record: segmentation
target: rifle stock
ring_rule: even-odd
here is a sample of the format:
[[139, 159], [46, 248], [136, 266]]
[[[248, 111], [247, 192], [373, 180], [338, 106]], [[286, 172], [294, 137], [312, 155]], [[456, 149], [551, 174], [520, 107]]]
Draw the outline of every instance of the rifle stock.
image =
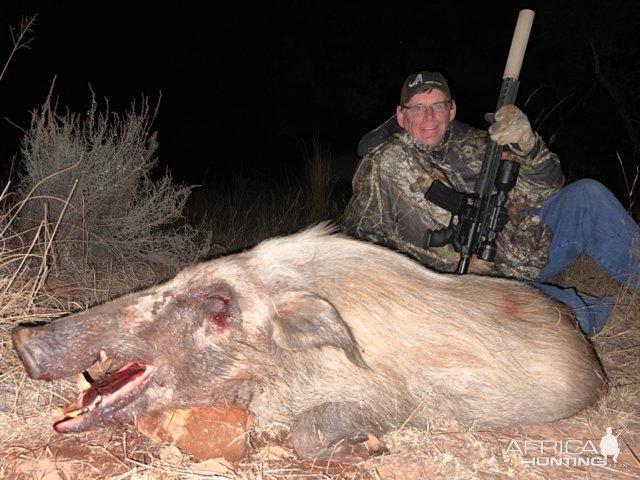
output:
[[[425, 247], [441, 246], [450, 243], [460, 255], [457, 273], [462, 274], [467, 273], [472, 254], [485, 261], [493, 261], [496, 253], [496, 241], [497, 235], [509, 220], [504, 206], [508, 193], [515, 184], [518, 176], [519, 163], [509, 160], [501, 160], [504, 147], [490, 140], [487, 147], [480, 172], [472, 194], [458, 192], [435, 180], [425, 195], [426, 199], [452, 213], [450, 225], [444, 229], [425, 232], [424, 243]], [[525, 9], [520, 11], [504, 73], [496, 110], [507, 104], [514, 104], [519, 86], [519, 75], [534, 15], [533, 11]]]

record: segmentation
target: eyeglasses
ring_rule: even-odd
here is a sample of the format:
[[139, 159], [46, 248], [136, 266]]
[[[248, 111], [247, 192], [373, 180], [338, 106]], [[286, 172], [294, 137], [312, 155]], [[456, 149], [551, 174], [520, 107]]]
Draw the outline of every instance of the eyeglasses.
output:
[[438, 113], [442, 113], [446, 111], [450, 108], [450, 104], [451, 100], [448, 100], [434, 103], [430, 105], [419, 104], [413, 105], [404, 105], [401, 107], [408, 110], [412, 116], [425, 115], [428, 109], [434, 114]]

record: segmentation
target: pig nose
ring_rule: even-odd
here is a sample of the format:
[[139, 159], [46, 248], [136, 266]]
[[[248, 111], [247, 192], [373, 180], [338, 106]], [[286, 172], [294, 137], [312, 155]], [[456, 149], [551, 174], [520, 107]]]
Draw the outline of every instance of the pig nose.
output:
[[28, 374], [32, 378], [37, 379], [41, 378], [42, 373], [38, 365], [40, 363], [38, 359], [42, 357], [43, 353], [41, 349], [29, 343], [29, 339], [30, 333], [28, 328], [24, 327], [17, 327], [13, 329], [12, 336], [13, 344]]
[[15, 327], [12, 332], [12, 338], [13, 344], [15, 348], [18, 352], [22, 351], [27, 341], [29, 334], [27, 328], [21, 327]]

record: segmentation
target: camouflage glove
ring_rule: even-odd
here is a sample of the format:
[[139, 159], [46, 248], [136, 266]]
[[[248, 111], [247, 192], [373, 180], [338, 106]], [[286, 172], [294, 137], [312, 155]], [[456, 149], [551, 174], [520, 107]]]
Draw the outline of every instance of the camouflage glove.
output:
[[501, 145], [507, 145], [510, 150], [518, 156], [525, 157], [530, 155], [534, 150], [537, 144], [537, 136], [533, 130], [527, 117], [519, 108], [514, 105], [504, 105], [495, 114], [495, 122], [490, 126], [489, 131], [492, 140]]

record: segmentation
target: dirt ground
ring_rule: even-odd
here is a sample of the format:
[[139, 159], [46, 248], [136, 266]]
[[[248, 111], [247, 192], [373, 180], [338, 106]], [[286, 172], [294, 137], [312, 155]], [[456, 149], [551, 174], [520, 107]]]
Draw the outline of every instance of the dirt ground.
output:
[[[283, 435], [271, 426], [254, 426], [246, 433], [247, 455], [241, 462], [232, 463], [224, 459], [198, 461], [189, 454], [170, 444], [151, 441], [131, 425], [77, 434], [58, 434], [51, 427], [52, 411], [74, 396], [75, 386], [70, 380], [47, 383], [35, 382], [25, 376], [11, 347], [8, 325], [3, 325], [0, 341], [0, 478], [23, 480], [120, 479], [389, 479], [629, 479], [640, 477], [640, 303], [635, 296], [621, 290], [612, 317], [604, 331], [592, 338], [609, 380], [609, 389], [596, 405], [571, 418], [548, 424], [484, 431], [446, 421], [435, 421], [426, 432], [400, 428], [382, 438], [391, 452], [356, 465], [317, 465], [298, 460]], [[608, 426], [616, 436], [620, 452], [615, 464], [611, 455], [603, 459], [599, 446]], [[590, 278], [592, 285], [603, 287], [605, 282], [580, 272], [582, 278]]]

